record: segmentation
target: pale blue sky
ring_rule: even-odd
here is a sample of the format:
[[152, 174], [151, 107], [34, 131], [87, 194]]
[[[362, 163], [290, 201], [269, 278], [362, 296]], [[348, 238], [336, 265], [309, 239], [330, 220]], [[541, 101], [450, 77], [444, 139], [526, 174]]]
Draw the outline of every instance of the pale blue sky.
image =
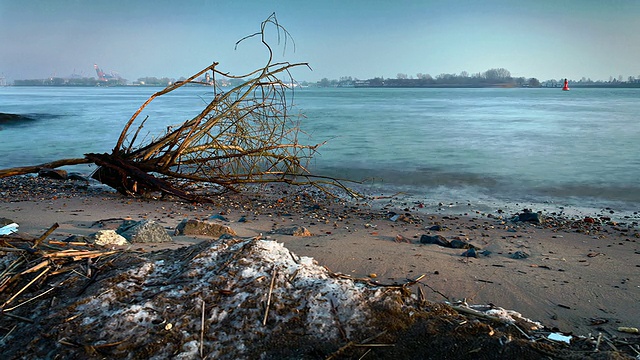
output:
[[395, 77], [399, 72], [410, 75], [470, 72], [471, 74], [500, 67], [510, 70], [513, 76], [537, 77], [541, 80], [565, 78], [579, 79], [583, 76], [606, 80], [611, 76], [640, 76], [640, 1], [602, 0], [521, 0], [431, 1], [326, 0], [318, 1], [288, 0], [150, 1], [120, 0], [0, 0], [0, 73], [9, 79], [64, 77], [74, 73], [94, 77], [93, 64], [97, 63], [106, 71], [115, 71], [131, 81], [144, 76], [187, 77], [215, 61], [220, 62], [220, 69], [237, 74], [262, 67], [266, 54], [256, 41], [243, 43], [238, 50], [234, 50], [235, 41], [258, 30], [261, 22], [275, 11], [279, 21], [293, 36], [296, 47], [289, 46], [283, 58], [281, 47], [276, 52], [279, 60], [309, 63], [313, 71], [296, 71], [297, 80], [336, 79], [344, 75], [364, 79], [380, 76]]

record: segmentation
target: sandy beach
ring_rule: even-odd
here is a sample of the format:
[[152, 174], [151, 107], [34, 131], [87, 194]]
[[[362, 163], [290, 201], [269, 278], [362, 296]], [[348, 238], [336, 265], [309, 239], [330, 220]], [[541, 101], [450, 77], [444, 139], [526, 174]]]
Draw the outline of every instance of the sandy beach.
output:
[[[399, 283], [425, 275], [419, 284], [430, 302], [465, 301], [469, 304], [490, 304], [518, 311], [525, 317], [541, 323], [548, 328], [574, 335], [605, 334], [612, 337], [624, 335], [616, 330], [620, 327], [639, 327], [640, 271], [640, 233], [635, 219], [623, 223], [611, 220], [608, 213], [595, 214], [591, 217], [570, 219], [545, 214], [542, 224], [510, 221], [514, 215], [500, 212], [451, 215], [425, 213], [419, 204], [404, 204], [391, 196], [357, 202], [327, 198], [302, 187], [276, 191], [272, 186], [263, 186], [261, 194], [235, 194], [216, 196], [211, 204], [194, 204], [175, 199], [139, 199], [127, 198], [106, 189], [77, 182], [18, 177], [2, 179], [0, 183], [0, 218], [8, 218], [19, 224], [19, 233], [39, 236], [55, 223], [61, 225], [48, 238], [62, 241], [73, 235], [89, 235], [117, 219], [153, 220], [162, 225], [173, 238], [170, 244], [132, 244], [132, 249], [148, 252], [169, 248], [174, 249], [201, 242], [205, 238], [197, 236], [173, 236], [176, 226], [184, 219], [206, 219], [216, 214], [241, 237], [258, 237], [279, 241], [294, 254], [311, 257], [331, 271], [388, 284]], [[477, 248], [477, 257], [461, 256], [466, 250], [420, 243], [422, 235], [441, 235], [450, 241], [456, 239], [470, 243]], [[312, 236], [290, 236], [273, 231], [297, 225], [308, 229]]]

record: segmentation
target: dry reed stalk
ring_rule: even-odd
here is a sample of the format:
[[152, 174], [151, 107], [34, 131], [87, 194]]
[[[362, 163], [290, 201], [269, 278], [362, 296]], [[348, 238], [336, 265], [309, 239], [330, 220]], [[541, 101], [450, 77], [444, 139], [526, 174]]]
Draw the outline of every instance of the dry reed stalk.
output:
[[47, 273], [51, 268], [47, 267], [38, 275], [33, 279], [26, 285], [5, 302], [0, 308], [4, 309], [4, 308], [16, 298], [29, 287]]
[[262, 322], [263, 326], [266, 326], [271, 300], [272, 294], [274, 288], [277, 271], [276, 267], [274, 266], [269, 290], [265, 312], [265, 314]]
[[34, 266], [20, 273], [20, 275], [23, 275], [32, 272], [36, 271], [48, 265], [49, 264], [49, 260], [45, 260]]

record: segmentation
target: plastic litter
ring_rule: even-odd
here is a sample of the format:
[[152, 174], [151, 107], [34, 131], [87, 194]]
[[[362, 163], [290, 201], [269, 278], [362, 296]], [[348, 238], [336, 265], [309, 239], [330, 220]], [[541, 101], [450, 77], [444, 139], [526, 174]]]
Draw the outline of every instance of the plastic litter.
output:
[[566, 336], [560, 333], [552, 333], [548, 335], [548, 339], [556, 341], [564, 342], [568, 344], [570, 344], [570, 343], [572, 336]]
[[12, 223], [10, 224], [9, 224], [0, 228], [0, 235], [8, 235], [17, 232], [18, 230], [19, 225], [16, 223]]

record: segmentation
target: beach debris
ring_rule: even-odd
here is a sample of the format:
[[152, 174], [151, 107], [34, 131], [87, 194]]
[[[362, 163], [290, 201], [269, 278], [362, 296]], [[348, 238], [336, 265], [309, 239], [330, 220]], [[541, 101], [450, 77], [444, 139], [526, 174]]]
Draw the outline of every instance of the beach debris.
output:
[[306, 237], [313, 236], [313, 234], [306, 228], [302, 226], [296, 225], [294, 225], [294, 226], [276, 229], [272, 231], [272, 233], [277, 234], [294, 236], [299, 237]]
[[[405, 283], [384, 284], [376, 281], [378, 274], [370, 273], [368, 278], [356, 278], [331, 271], [307, 257], [299, 257], [275, 241], [228, 236], [173, 250], [139, 253], [124, 249], [105, 251], [86, 243], [75, 245], [47, 239], [41, 241], [29, 240], [34, 248], [32, 253], [16, 248], [20, 253], [10, 253], [0, 259], [6, 265], [0, 275], [0, 344], [3, 348], [3, 358], [45, 358], [52, 355], [62, 358], [209, 358], [224, 359], [247, 358], [361, 358], [367, 355], [380, 359], [421, 358], [428, 354], [447, 359], [451, 350], [474, 357], [480, 347], [490, 349], [500, 344], [500, 358], [538, 358], [541, 350], [549, 358], [584, 354], [584, 344], [544, 342], [548, 333], [541, 324], [525, 318], [517, 312], [492, 305], [469, 305], [465, 302], [449, 305], [427, 301], [422, 286], [432, 289], [425, 281], [425, 274]], [[601, 337], [611, 347], [630, 343]], [[18, 246], [15, 241], [2, 238], [3, 246]], [[33, 341], [33, 334], [57, 334], [39, 337]], [[419, 294], [412, 294], [412, 287], [418, 287]]]
[[591, 318], [589, 319], [590, 323], [589, 325], [594, 326], [608, 323], [609, 321], [608, 319], [602, 318]]
[[115, 245], [120, 246], [124, 245], [128, 245], [129, 243], [126, 238], [125, 238], [119, 234], [114, 230], [100, 230], [94, 234], [93, 233], [94, 244], [102, 246]]
[[163, 226], [152, 220], [144, 220], [140, 221], [126, 221], [115, 231], [119, 234], [132, 243], [160, 243], [171, 242], [173, 241]]
[[502, 308], [491, 304], [474, 304], [470, 305], [464, 300], [462, 301], [458, 301], [451, 304], [452, 308], [458, 312], [489, 320], [510, 324], [515, 324], [529, 331], [540, 330], [545, 327], [539, 322], [526, 318], [519, 312]]
[[561, 333], [555, 332], [551, 333], [550, 333], [547, 338], [550, 340], [561, 342], [563, 342], [569, 344], [571, 343], [572, 337], [571, 335], [565, 335]]
[[390, 221], [397, 222], [402, 222], [410, 224], [417, 224], [422, 223], [422, 219], [413, 215], [409, 213], [400, 214], [393, 212], [388, 212], [387, 216]]
[[406, 242], [407, 243], [411, 243], [411, 240], [404, 236], [400, 234], [397, 234], [394, 239], [395, 242], [398, 243], [402, 243]]
[[519, 251], [515, 251], [511, 256], [511, 258], [516, 259], [525, 259], [531, 257], [529, 256], [531, 255], [526, 252], [518, 250]]
[[515, 216], [512, 220], [514, 222], [529, 222], [538, 224], [542, 224], [544, 222], [544, 218], [541, 212], [533, 212], [532, 210], [528, 209], [523, 209], [523, 211]]
[[616, 329], [620, 332], [628, 333], [633, 334], [640, 334], [640, 329], [639, 329], [636, 327], [619, 327]]
[[179, 223], [175, 230], [174, 235], [197, 235], [217, 238], [225, 234], [236, 235], [236, 232], [229, 226], [213, 222], [194, 219], [186, 219]]
[[18, 231], [18, 229], [19, 225], [17, 223], [13, 222], [0, 227], [0, 235], [9, 235]]

